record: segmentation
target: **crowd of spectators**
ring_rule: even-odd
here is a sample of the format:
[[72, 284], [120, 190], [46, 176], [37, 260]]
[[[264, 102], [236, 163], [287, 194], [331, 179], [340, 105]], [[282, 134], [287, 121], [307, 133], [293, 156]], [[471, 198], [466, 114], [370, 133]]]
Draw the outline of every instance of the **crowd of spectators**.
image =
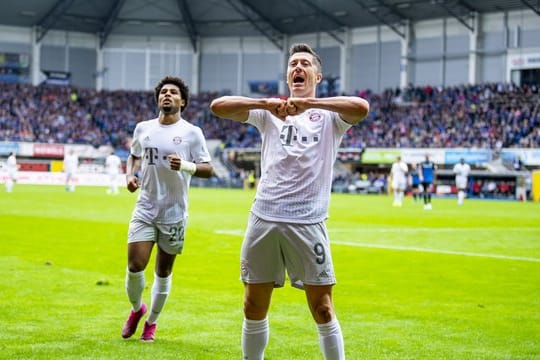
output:
[[[380, 93], [361, 91], [356, 94], [366, 98], [371, 106], [369, 117], [349, 130], [343, 140], [342, 147], [364, 148], [369, 147], [410, 147], [414, 148], [439, 147], [461, 147], [497, 149], [515, 147], [540, 148], [540, 94], [537, 86], [517, 86], [510, 84], [496, 83], [445, 87], [411, 86], [404, 89], [390, 89]], [[99, 91], [71, 87], [0, 83], [0, 140], [57, 143], [91, 144], [96, 146], [109, 144], [117, 148], [129, 149], [129, 139], [136, 124], [140, 121], [156, 117], [156, 105], [152, 91]], [[201, 127], [208, 139], [221, 139], [225, 147], [259, 147], [260, 137], [255, 128], [232, 121], [219, 121], [210, 113], [208, 105], [212, 99], [224, 93], [193, 94], [182, 117]]]

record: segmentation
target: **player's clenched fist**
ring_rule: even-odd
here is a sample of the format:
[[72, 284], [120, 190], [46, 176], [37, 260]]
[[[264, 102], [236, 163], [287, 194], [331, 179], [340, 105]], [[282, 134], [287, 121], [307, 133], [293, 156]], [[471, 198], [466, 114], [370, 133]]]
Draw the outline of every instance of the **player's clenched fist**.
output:
[[132, 175], [128, 175], [126, 178], [127, 184], [127, 189], [131, 192], [133, 193], [134, 192], [140, 187], [140, 183], [138, 178], [136, 176]]
[[306, 99], [302, 98], [296, 98], [292, 97], [288, 99], [287, 100], [287, 113], [292, 116], [294, 115], [298, 115], [304, 112], [308, 108]]

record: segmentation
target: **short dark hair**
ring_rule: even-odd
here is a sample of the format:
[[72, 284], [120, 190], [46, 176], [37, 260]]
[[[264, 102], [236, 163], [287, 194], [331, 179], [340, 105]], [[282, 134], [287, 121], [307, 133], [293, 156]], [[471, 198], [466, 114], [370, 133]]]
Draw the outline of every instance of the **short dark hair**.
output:
[[160, 80], [160, 81], [155, 88], [155, 99], [157, 104], [158, 102], [159, 95], [163, 86], [167, 84], [171, 84], [175, 85], [179, 88], [181, 96], [184, 101], [184, 105], [180, 109], [180, 113], [187, 107], [189, 100], [189, 89], [183, 80], [177, 77], [171, 76], [167, 76]]
[[315, 58], [316, 62], [316, 64], [320, 72], [322, 72], [322, 62], [320, 57], [308, 44], [302, 43], [296, 43], [291, 46], [289, 50], [289, 57], [296, 53], [305, 52], [310, 54]]

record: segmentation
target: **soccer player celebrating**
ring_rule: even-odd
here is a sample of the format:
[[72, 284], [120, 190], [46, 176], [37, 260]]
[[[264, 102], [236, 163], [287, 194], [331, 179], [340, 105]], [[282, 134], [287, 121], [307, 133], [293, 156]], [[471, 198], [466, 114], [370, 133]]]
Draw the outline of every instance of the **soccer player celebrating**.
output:
[[[160, 112], [157, 118], [138, 123], [134, 131], [130, 154], [127, 160], [126, 177], [128, 191], [133, 192], [140, 188], [138, 198], [130, 221], [128, 233], [128, 262], [126, 278], [126, 289], [128, 298], [132, 306], [130, 314], [122, 329], [122, 337], [129, 338], [135, 333], [139, 321], [147, 311], [147, 307], [142, 300], [142, 294], [145, 287], [144, 271], [149, 261], [154, 244], [157, 244], [157, 249], [154, 280], [151, 292], [151, 301], [150, 314], [145, 322], [140, 341], [150, 342], [154, 341], [157, 320], [171, 289], [172, 271], [176, 255], [182, 252], [188, 214], [188, 193], [191, 176], [208, 178], [213, 174], [213, 169], [202, 130], [183, 119], [180, 114], [188, 104], [189, 91], [183, 80], [175, 77], [164, 77], [155, 88], [155, 96]], [[136, 175], [140, 168], [141, 174], [140, 180]]]
[[471, 170], [469, 164], [465, 163], [464, 158], [461, 158], [459, 163], [455, 164], [453, 170], [455, 176], [455, 180], [456, 186], [458, 190], [458, 205], [463, 205], [464, 199], [467, 191], [468, 183], [468, 177]]
[[425, 210], [432, 210], [431, 198], [431, 194], [433, 190], [432, 188], [435, 180], [437, 167], [435, 163], [434, 163], [429, 159], [429, 155], [426, 155], [425, 159], [420, 165], [420, 177], [422, 184], [423, 189], [424, 207]]
[[247, 123], [256, 127], [262, 135], [261, 162], [261, 174], [241, 251], [241, 277], [244, 284], [244, 320], [242, 330], [242, 351], [244, 360], [262, 360], [269, 336], [268, 312], [274, 287], [284, 286], [286, 270], [293, 286], [304, 289], [311, 313], [317, 325], [321, 350], [326, 360], [345, 359], [343, 338], [332, 300], [332, 288], [336, 281], [334, 274], [328, 234], [325, 223], [328, 211], [334, 161], [344, 133], [367, 115], [369, 108], [368, 102], [362, 98], [342, 96], [326, 98], [316, 98], [316, 88], [322, 79], [321, 61], [317, 53], [307, 44], [295, 44], [290, 49], [286, 76], [290, 94], [289, 99], [271, 98], [263, 99], [238, 96], [226, 96], [215, 99], [211, 104], [211, 110], [219, 117]]

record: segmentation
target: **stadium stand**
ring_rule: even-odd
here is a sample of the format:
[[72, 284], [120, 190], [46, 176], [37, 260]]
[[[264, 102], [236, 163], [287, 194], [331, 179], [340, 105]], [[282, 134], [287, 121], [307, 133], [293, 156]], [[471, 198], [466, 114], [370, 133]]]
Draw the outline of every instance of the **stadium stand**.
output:
[[[435, 87], [409, 87], [402, 91], [398, 89], [376, 94], [368, 90], [358, 94], [370, 101], [371, 111], [367, 119], [346, 134], [342, 146], [348, 148], [417, 148], [454, 147], [477, 148], [497, 150], [515, 147], [540, 148], [540, 93], [536, 86], [515, 86], [511, 84], [494, 83], [441, 88]], [[136, 123], [156, 116], [152, 92], [141, 91], [99, 91], [70, 87], [0, 83], [0, 140], [76, 144], [108, 145], [129, 149], [129, 137]], [[232, 122], [218, 122], [209, 111], [208, 104], [219, 93], [202, 93], [193, 96], [183, 116], [203, 129], [207, 138], [221, 140], [226, 148], [243, 148], [258, 147], [260, 139], [257, 129]]]

